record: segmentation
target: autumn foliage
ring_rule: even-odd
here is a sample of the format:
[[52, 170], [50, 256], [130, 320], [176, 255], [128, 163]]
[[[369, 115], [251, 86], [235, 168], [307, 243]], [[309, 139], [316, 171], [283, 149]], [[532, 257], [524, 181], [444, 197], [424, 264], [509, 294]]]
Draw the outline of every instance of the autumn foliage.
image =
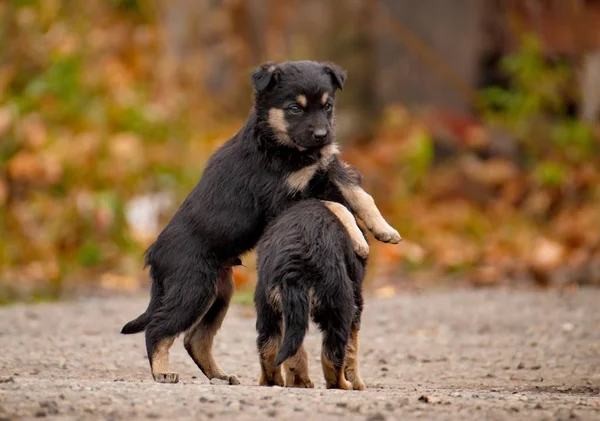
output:
[[[193, 65], [180, 68], [163, 51], [165, 33], [157, 22], [153, 2], [119, 1], [62, 2], [61, 0], [0, 2], [0, 240], [0, 302], [25, 297], [52, 297], [79, 285], [135, 290], [147, 280], [141, 269], [143, 252], [201, 174], [207, 157], [242, 124], [245, 112], [234, 112], [195, 82]], [[600, 283], [600, 217], [598, 129], [566, 116], [561, 94], [569, 86], [572, 69], [556, 69], [543, 65], [534, 41], [528, 40], [520, 53], [507, 60], [507, 70], [517, 81], [511, 90], [496, 89], [482, 93], [478, 118], [468, 118], [444, 111], [411, 112], [399, 104], [386, 108], [370, 142], [349, 140], [343, 147], [344, 157], [365, 175], [365, 188], [373, 194], [384, 214], [406, 239], [398, 246], [382, 245], [371, 238], [372, 256], [368, 282], [385, 292], [393, 288], [437, 284], [444, 281], [480, 286], [516, 282], [544, 284]], [[247, 256], [235, 276], [238, 286], [251, 285], [255, 276], [253, 256]], [[245, 110], [251, 101], [248, 81], [243, 92]], [[246, 67], [239, 70], [246, 80]]]

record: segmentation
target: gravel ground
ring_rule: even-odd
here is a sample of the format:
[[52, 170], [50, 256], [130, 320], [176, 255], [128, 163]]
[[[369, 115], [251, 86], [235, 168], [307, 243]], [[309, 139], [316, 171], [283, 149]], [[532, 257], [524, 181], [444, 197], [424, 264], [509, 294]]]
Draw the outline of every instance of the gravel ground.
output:
[[142, 335], [119, 336], [121, 325], [145, 309], [146, 297], [95, 298], [65, 303], [13, 306], [0, 309], [0, 421], [40, 418], [67, 420], [208, 419], [239, 420], [394, 420], [431, 419], [452, 420], [600, 420], [600, 289], [564, 293], [487, 290], [409, 294], [383, 300], [368, 299], [361, 334], [361, 365], [367, 391], [325, 391], [319, 363], [319, 338], [314, 327], [306, 340], [315, 390], [257, 387], [259, 370], [255, 347], [254, 314], [252, 308], [233, 306], [215, 343], [216, 358], [226, 370], [239, 376], [242, 386], [210, 385], [186, 354], [180, 340], [175, 343], [171, 356], [172, 368], [181, 375], [178, 385], [156, 384], [151, 380]]

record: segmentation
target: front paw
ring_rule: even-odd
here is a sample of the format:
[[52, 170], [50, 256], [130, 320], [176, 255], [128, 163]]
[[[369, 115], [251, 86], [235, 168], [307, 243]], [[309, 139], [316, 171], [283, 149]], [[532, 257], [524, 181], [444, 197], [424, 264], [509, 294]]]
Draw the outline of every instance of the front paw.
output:
[[355, 253], [360, 257], [364, 259], [366, 259], [369, 255], [369, 246], [364, 237], [362, 237], [357, 240], [356, 241], [353, 237], [352, 241], [352, 246]]
[[384, 227], [377, 228], [372, 231], [376, 239], [380, 241], [385, 243], [398, 244], [402, 239], [399, 233], [391, 226], [388, 225]]

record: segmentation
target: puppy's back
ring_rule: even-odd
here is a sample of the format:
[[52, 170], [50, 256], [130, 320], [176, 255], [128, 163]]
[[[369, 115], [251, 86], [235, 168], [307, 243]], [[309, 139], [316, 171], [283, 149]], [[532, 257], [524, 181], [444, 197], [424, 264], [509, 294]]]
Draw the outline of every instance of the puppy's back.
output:
[[357, 284], [361, 282], [364, 271], [364, 262], [354, 252], [349, 236], [339, 220], [323, 203], [317, 200], [307, 200], [293, 205], [268, 227], [258, 246], [258, 270], [259, 278], [254, 297], [257, 311], [257, 329], [259, 333], [259, 344], [265, 341], [262, 337], [280, 329], [275, 319], [283, 318], [285, 328], [282, 342], [274, 363], [278, 365], [297, 353], [307, 331], [310, 317], [323, 329], [333, 324], [343, 337], [347, 338], [354, 310], [354, 291]]
[[347, 255], [354, 256], [351, 240], [339, 220], [320, 200], [310, 199], [297, 203], [288, 209], [267, 228], [257, 246], [258, 256], [259, 278], [271, 278], [278, 273], [301, 268], [305, 271], [312, 271], [314, 276], [324, 275], [329, 272], [330, 266], [345, 265]]

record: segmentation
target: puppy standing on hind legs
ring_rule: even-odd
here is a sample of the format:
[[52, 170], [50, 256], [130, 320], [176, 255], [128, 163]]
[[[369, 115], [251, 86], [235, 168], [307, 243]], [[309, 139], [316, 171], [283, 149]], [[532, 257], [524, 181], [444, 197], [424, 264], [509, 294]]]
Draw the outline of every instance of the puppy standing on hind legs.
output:
[[352, 389], [361, 390], [365, 387], [358, 370], [358, 333], [363, 306], [362, 289], [366, 260], [355, 254], [350, 237], [337, 215], [340, 209], [316, 200], [308, 200], [295, 205], [281, 215], [266, 231], [258, 246], [258, 267], [259, 277], [254, 299], [257, 312], [257, 345], [261, 367], [260, 385], [284, 385], [280, 366], [283, 362], [286, 373], [285, 387], [314, 387], [308, 373], [306, 353], [302, 345], [311, 317], [323, 333], [321, 362], [327, 388]]
[[[240, 260], [236, 258], [222, 268], [215, 286], [216, 290], [216, 296], [211, 302], [197, 308], [198, 313], [190, 328], [185, 331], [184, 346], [190, 356], [202, 372], [210, 379], [216, 378], [226, 380], [232, 385], [240, 384], [237, 377], [224, 372], [214, 359], [212, 355], [212, 345], [215, 334], [221, 325], [226, 314], [234, 288], [231, 266], [241, 264]], [[178, 334], [171, 334], [181, 329], [182, 320], [176, 318], [181, 314], [164, 305], [160, 310], [153, 314], [154, 318], [146, 325], [146, 343], [152, 374], [155, 381], [162, 383], [177, 383], [179, 378], [177, 373], [169, 371], [169, 350]], [[199, 288], [192, 291], [200, 295], [200, 299], [211, 295]], [[190, 296], [190, 300], [198, 300], [198, 297]], [[157, 296], [153, 287], [153, 299]], [[171, 304], [176, 305], [177, 301], [172, 300]], [[125, 325], [124, 330], [129, 326]], [[169, 313], [172, 318], [168, 317]]]
[[[292, 204], [312, 197], [330, 201], [343, 199], [380, 241], [398, 243], [401, 237], [381, 216], [370, 196], [357, 186], [339, 158], [333, 129], [333, 112], [336, 91], [342, 88], [346, 73], [331, 63], [301, 62], [267, 63], [251, 74], [255, 90], [254, 106], [244, 127], [211, 156], [200, 180], [146, 253], [146, 263], [151, 269], [152, 286], [150, 303], [144, 313], [123, 327], [122, 333], [129, 334], [145, 331], [147, 350], [154, 379], [163, 382], [177, 382], [177, 375], [168, 369], [169, 349], [177, 335], [187, 332], [184, 342], [190, 355], [208, 378], [227, 379], [231, 385], [239, 383], [236, 377], [222, 371], [211, 356], [212, 341], [225, 316], [231, 295], [229, 280], [232, 262], [256, 245], [266, 226]], [[355, 237], [353, 243], [358, 254], [365, 256], [369, 253], [363, 236]]]

